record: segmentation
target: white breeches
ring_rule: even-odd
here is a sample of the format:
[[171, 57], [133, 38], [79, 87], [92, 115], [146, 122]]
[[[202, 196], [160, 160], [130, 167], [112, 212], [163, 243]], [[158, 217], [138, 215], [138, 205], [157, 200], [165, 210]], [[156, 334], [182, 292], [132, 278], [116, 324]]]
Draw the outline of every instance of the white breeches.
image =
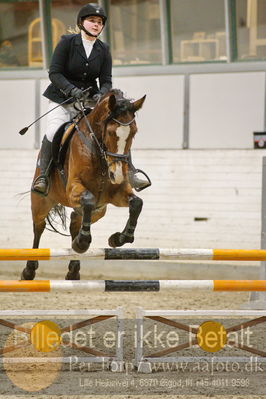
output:
[[[47, 125], [46, 136], [48, 140], [48, 141], [52, 142], [55, 134], [58, 128], [64, 123], [69, 121], [78, 114], [78, 111], [74, 108], [73, 104], [67, 104], [59, 107], [54, 110], [47, 115]], [[48, 111], [57, 106], [58, 104], [54, 102], [50, 101], [49, 102]]]

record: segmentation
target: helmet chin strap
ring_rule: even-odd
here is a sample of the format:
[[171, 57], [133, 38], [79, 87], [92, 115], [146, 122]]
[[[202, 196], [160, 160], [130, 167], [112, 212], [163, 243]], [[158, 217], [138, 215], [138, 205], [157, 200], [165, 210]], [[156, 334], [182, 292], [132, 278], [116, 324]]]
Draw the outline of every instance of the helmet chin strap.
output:
[[89, 36], [96, 38], [99, 36], [102, 31], [97, 35], [94, 35], [89, 32], [81, 23], [79, 26], [79, 28], [82, 30]]

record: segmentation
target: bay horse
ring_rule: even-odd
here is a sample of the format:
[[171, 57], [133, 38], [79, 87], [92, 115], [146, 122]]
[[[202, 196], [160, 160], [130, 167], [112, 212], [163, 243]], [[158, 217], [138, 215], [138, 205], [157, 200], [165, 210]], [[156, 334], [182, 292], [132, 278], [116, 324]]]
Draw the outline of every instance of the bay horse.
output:
[[[72, 208], [69, 227], [72, 240], [72, 249], [78, 253], [83, 253], [88, 250], [91, 240], [90, 226], [104, 216], [106, 212], [107, 204], [112, 204], [119, 207], [129, 207], [129, 217], [123, 231], [112, 234], [109, 238], [108, 242], [111, 247], [118, 247], [134, 241], [134, 233], [139, 215], [142, 209], [143, 201], [133, 193], [128, 174], [129, 170], [130, 150], [137, 129], [135, 114], [142, 106], [145, 100], [145, 96], [133, 102], [125, 98], [120, 90], [113, 89], [104, 96], [87, 116], [83, 115], [75, 125], [75, 130], [66, 153], [63, 170], [66, 178], [64, 182], [57, 168], [53, 168], [50, 177], [50, 186], [47, 196], [40, 196], [33, 192], [31, 194], [31, 207], [34, 233], [33, 248], [39, 248], [40, 239], [46, 225], [46, 219], [50, 211], [59, 204], [63, 206]], [[29, 280], [34, 279], [36, 270], [39, 262], [35, 260], [28, 260], [20, 279]], [[65, 278], [71, 280], [80, 280], [80, 260], [70, 260], [69, 269]], [[40, 174], [37, 162], [34, 179]]]

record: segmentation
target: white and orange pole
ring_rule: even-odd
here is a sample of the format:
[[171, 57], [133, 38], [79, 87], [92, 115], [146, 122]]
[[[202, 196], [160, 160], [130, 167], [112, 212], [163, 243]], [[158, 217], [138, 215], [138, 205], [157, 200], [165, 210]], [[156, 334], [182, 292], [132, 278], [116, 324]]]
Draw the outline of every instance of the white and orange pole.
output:
[[78, 254], [71, 249], [47, 249], [0, 249], [0, 261], [29, 260], [49, 260], [56, 259], [60, 260], [67, 259], [94, 259], [117, 260], [185, 260], [240, 261], [266, 261], [266, 250], [254, 249], [244, 250], [246, 249], [186, 249], [164, 248], [123, 248], [98, 248], [90, 249], [86, 252], [82, 254]]
[[266, 280], [154, 280], [150, 281], [134, 280], [91, 280], [87, 281], [51, 280], [43, 280], [27, 281], [23, 280], [19, 281], [15, 280], [0, 280], [0, 292], [40, 292], [63, 291], [85, 291], [89, 292], [93, 291], [102, 292], [138, 292], [142, 291], [149, 292], [163, 292], [171, 290], [175, 291], [190, 290], [227, 291], [266, 291]]

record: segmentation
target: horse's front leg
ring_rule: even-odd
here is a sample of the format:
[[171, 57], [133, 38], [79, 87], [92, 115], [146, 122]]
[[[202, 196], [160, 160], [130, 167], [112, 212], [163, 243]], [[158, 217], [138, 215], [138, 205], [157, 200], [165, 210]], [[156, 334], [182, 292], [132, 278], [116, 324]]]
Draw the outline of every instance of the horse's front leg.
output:
[[125, 227], [122, 232], [117, 232], [110, 236], [108, 242], [111, 247], [119, 247], [127, 243], [134, 243], [134, 234], [136, 227], [138, 219], [142, 209], [143, 203], [142, 199], [138, 197], [131, 193], [128, 198], [129, 213], [129, 217]]
[[[37, 260], [28, 260], [26, 264], [26, 266], [23, 270], [21, 274], [21, 280], [32, 280], [34, 279], [36, 274], [36, 270], [38, 269], [39, 263]], [[39, 244], [41, 236], [45, 228], [46, 224], [44, 220], [42, 222], [37, 225], [37, 224], [33, 223], [34, 237], [33, 245], [32, 248], [37, 249], [35, 248], [39, 248]]]
[[[45, 220], [53, 204], [49, 201], [47, 197], [43, 198], [39, 197], [35, 193], [31, 193], [31, 202], [33, 225], [33, 230], [34, 234], [33, 247], [31, 248], [39, 248], [40, 239], [45, 228], [46, 224]], [[28, 260], [25, 267], [22, 272], [21, 277], [22, 280], [34, 280], [38, 266], [38, 260]]]
[[[89, 248], [91, 241], [91, 233], [90, 229], [91, 223], [91, 217], [92, 211], [95, 205], [95, 197], [90, 191], [86, 190], [80, 194], [79, 201], [79, 207], [81, 207], [82, 213], [82, 219], [80, 228], [76, 236], [72, 242], [72, 249], [78, 253], [84, 253]], [[75, 203], [73, 207], [78, 209], [77, 203]], [[75, 197], [76, 199], [76, 194]]]

